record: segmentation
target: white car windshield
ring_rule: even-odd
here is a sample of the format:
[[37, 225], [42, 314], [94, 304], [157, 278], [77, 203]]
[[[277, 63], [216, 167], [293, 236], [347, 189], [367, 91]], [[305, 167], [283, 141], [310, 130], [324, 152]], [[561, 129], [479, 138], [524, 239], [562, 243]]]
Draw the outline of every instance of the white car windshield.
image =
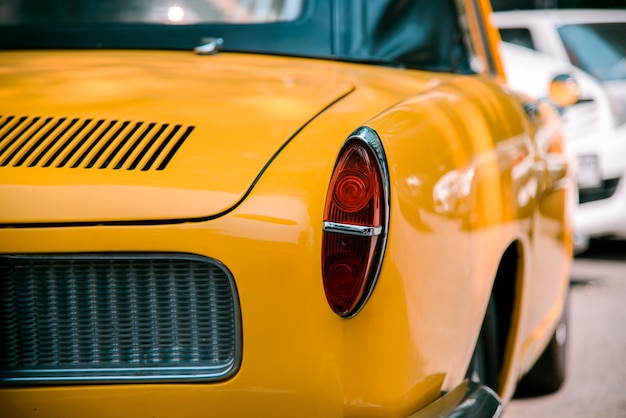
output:
[[603, 23], [599, 24], [587, 24], [565, 25], [558, 29], [572, 64], [579, 67], [602, 81], [621, 80], [626, 80], [626, 23]]

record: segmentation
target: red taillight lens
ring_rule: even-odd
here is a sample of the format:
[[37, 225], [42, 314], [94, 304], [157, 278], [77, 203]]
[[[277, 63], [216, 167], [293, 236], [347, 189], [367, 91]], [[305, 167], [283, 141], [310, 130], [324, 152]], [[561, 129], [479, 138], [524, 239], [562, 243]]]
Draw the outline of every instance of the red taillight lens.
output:
[[338, 174], [336, 182], [333, 188], [333, 203], [337, 205], [340, 210], [349, 213], [354, 213], [363, 209], [370, 201], [372, 193], [370, 186], [370, 182], [365, 173], [352, 169], [346, 169]]
[[[370, 294], [376, 279], [381, 261], [386, 231], [387, 207], [386, 190], [387, 186], [382, 157], [363, 137], [356, 135], [348, 140], [340, 154], [331, 180], [325, 208], [322, 264], [323, 280], [326, 297], [331, 308], [339, 315], [346, 317], [351, 316], [357, 312]], [[372, 131], [367, 130], [368, 137], [376, 138]]]

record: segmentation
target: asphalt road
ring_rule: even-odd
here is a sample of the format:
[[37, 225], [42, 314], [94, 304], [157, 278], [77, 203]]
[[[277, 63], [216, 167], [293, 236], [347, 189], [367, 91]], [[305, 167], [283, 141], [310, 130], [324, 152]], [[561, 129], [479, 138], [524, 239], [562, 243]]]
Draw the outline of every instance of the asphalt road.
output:
[[515, 399], [505, 408], [502, 418], [626, 418], [626, 241], [593, 241], [589, 250], [574, 259], [571, 281], [571, 298], [569, 330], [570, 336], [567, 361], [568, 373], [564, 387], [557, 393], [537, 398]]

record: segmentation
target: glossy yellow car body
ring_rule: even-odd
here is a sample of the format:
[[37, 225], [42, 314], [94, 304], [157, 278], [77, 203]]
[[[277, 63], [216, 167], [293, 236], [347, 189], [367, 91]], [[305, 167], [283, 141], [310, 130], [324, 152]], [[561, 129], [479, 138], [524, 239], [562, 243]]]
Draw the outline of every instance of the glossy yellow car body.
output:
[[[93, 166], [72, 168], [80, 152], [59, 169], [29, 163], [35, 158], [18, 149], [12, 161], [26, 155], [22, 166], [0, 165], [0, 254], [77, 253], [184, 253], [209, 257], [225, 264], [235, 280], [243, 331], [242, 362], [233, 376], [219, 382], [106, 384], [12, 387], [0, 389], [1, 415], [9, 417], [193, 417], [292, 416], [407, 417], [463, 382], [504, 253], [515, 255], [511, 326], [497, 392], [505, 402], [512, 397], [517, 381], [535, 363], [556, 327], [566, 296], [571, 253], [570, 204], [573, 192], [566, 162], [556, 174], [547, 165], [563, 156], [548, 156], [547, 147], [558, 135], [558, 121], [549, 115], [547, 124], [526, 117], [520, 98], [502, 88], [501, 81], [489, 74], [459, 75], [302, 58], [222, 53], [207, 58], [182, 51], [5, 51], [1, 53], [0, 114], [50, 118], [53, 123], [69, 117], [84, 121], [156, 121], [194, 129], [165, 170], [111, 170], [95, 149], [84, 154]], [[321, 283], [322, 220], [328, 185], [343, 140], [360, 125], [373, 129], [381, 139], [388, 163], [390, 184], [388, 241], [379, 278], [370, 298], [358, 314], [346, 320], [329, 310]], [[481, 46], [494, 54], [490, 43]]]

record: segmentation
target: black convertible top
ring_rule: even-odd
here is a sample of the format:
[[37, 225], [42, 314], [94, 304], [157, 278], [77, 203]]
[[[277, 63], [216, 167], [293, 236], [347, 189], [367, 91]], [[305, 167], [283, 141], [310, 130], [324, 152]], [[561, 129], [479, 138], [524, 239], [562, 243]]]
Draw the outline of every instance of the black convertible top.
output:
[[[93, 49], [184, 49], [191, 50], [207, 38], [223, 38], [222, 50], [358, 61], [454, 72], [470, 72], [469, 60], [454, 0], [306, 0], [300, 17], [292, 21], [263, 23], [231, 24], [223, 23], [178, 25], [146, 23], [121, 23], [113, 18], [107, 19], [98, 14], [99, 20], [89, 19], [89, 7], [96, 8], [105, 3], [110, 11], [117, 1], [119, 8], [129, 7], [130, 0], [0, 0], [0, 48], [5, 49]], [[140, 4], [149, 5], [151, 0], [134, 0]]]

